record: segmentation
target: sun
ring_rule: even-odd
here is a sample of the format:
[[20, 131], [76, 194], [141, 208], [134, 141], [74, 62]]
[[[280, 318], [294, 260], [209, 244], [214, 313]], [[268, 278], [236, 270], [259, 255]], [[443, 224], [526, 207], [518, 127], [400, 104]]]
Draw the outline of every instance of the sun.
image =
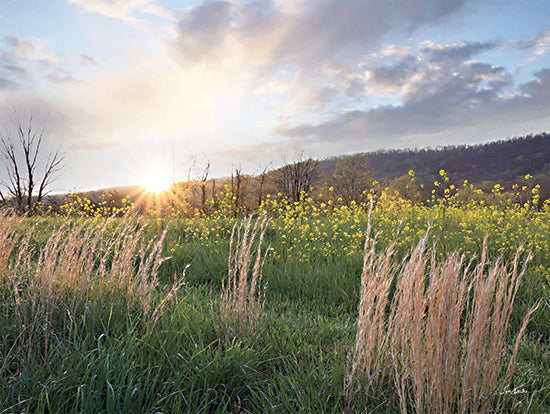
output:
[[168, 190], [172, 184], [172, 180], [170, 176], [166, 173], [160, 170], [152, 170], [143, 175], [141, 182], [141, 186], [148, 192], [158, 194]]

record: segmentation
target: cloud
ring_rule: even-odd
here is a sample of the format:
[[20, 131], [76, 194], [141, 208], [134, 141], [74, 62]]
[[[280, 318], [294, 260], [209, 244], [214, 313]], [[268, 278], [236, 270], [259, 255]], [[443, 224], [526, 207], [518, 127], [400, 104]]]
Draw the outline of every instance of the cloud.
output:
[[489, 50], [495, 49], [498, 45], [494, 42], [458, 42], [453, 44], [441, 45], [431, 42], [429, 42], [422, 52], [429, 55], [432, 62], [441, 62], [459, 60], [463, 61], [469, 59], [473, 56]]
[[[341, 0], [303, 1], [295, 3], [260, 0], [244, 3], [222, 0], [206, 2], [183, 11], [177, 24], [178, 36], [174, 44], [183, 68], [216, 68], [228, 82], [237, 79], [253, 85], [253, 93], [266, 97], [274, 113], [285, 119], [284, 123], [273, 121], [270, 125], [275, 140], [285, 143], [284, 136], [308, 146], [329, 145], [336, 149], [358, 147], [369, 139], [374, 147], [399, 146], [404, 136], [422, 136], [437, 142], [437, 136], [454, 136], [465, 130], [492, 128], [506, 119], [518, 123], [544, 116], [544, 109], [534, 109], [534, 102], [540, 101], [543, 108], [549, 108], [539, 94], [547, 83], [545, 73], [538, 73], [535, 82], [518, 86], [514, 80], [514, 69], [491, 63], [490, 59], [506, 47], [523, 48], [541, 54], [547, 46], [547, 30], [515, 44], [494, 40], [466, 41], [458, 39], [446, 43], [414, 40], [416, 29], [441, 23], [461, 11], [464, 1], [404, 1], [384, 2]], [[401, 44], [387, 42], [404, 36], [408, 39]]]
[[22, 67], [17, 65], [11, 64], [7, 64], [3, 65], [3, 67], [6, 71], [14, 76], [21, 78], [27, 78], [28, 74], [28, 71]]
[[3, 37], [0, 43], [1, 47], [0, 52], [0, 61], [9, 62], [20, 62], [22, 61], [35, 62], [45, 67], [54, 65], [60, 58], [60, 56], [52, 51], [48, 46], [48, 41], [31, 37], [26, 39], [23, 39], [17, 36], [8, 35]]
[[181, 20], [178, 24], [180, 32], [178, 41], [179, 45], [185, 55], [190, 57], [194, 60], [200, 60], [215, 51], [217, 53], [220, 46], [224, 41], [229, 32], [233, 30], [234, 23], [232, 21], [234, 12], [237, 7], [233, 4], [225, 1], [216, 1], [192, 8]]
[[54, 69], [62, 57], [54, 52], [48, 47], [48, 42], [42, 39], [32, 38], [25, 39], [15, 36], [5, 36], [0, 39], [0, 88], [5, 90], [8, 89], [12, 90], [19, 89], [31, 81], [35, 72], [46, 71]]
[[86, 55], [82, 55], [84, 54], [80, 55], [80, 65], [84, 65], [82, 66], [89, 65], [95, 66], [97, 65], [97, 61], [91, 57]]
[[[202, 133], [206, 135], [216, 131], [216, 120], [212, 119], [211, 109], [215, 90], [209, 89], [202, 72], [182, 72], [180, 67], [166, 58], [156, 57], [149, 57], [149, 59], [134, 58], [131, 65], [121, 67], [105, 66], [99, 67], [82, 82], [73, 82], [55, 102], [61, 111], [65, 113], [70, 120], [71, 134], [78, 138], [79, 145], [86, 146], [92, 145], [98, 148], [105, 148], [114, 144], [124, 146], [138, 140], [163, 140], [167, 137], [186, 135], [191, 136]], [[61, 72], [56, 81], [73, 81]], [[97, 137], [101, 137], [101, 144], [97, 145]]]
[[545, 55], [550, 48], [550, 30], [545, 29], [534, 35], [527, 38], [516, 41], [510, 42], [502, 46], [503, 49], [523, 49], [530, 50], [532, 56], [531, 61], [536, 57], [540, 57]]
[[431, 43], [407, 54], [399, 53], [398, 58], [389, 64], [373, 60], [363, 64], [367, 74], [363, 79], [364, 86], [372, 91], [389, 86], [399, 90], [400, 97], [394, 104], [372, 107], [362, 110], [341, 111], [336, 115], [316, 123], [301, 122], [294, 126], [282, 125], [278, 132], [296, 140], [306, 140], [323, 145], [336, 142], [348, 142], [362, 143], [372, 149], [387, 146], [399, 146], [403, 137], [414, 136], [434, 137], [455, 134], [459, 131], [473, 128], [486, 129], [502, 124], [504, 119], [510, 124], [539, 119], [550, 121], [550, 68], [537, 72], [533, 81], [515, 87], [512, 76], [506, 68], [473, 59], [477, 54], [500, 47], [495, 42], [485, 43], [462, 43], [443, 45]]
[[[317, 125], [305, 124], [279, 131], [284, 135], [299, 139], [310, 138], [319, 143], [350, 140], [363, 143], [365, 147], [376, 148], [395, 146], [399, 144], [400, 138], [413, 135], [425, 137], [435, 135], [442, 137], [450, 131], [473, 128], [490, 131], [492, 124], [500, 124], [505, 120], [510, 126], [514, 123], [543, 118], [547, 119], [550, 108], [550, 70], [537, 74], [538, 79], [522, 86], [523, 93], [532, 93], [532, 96], [499, 97], [497, 92], [499, 88], [478, 91], [468, 88], [450, 96], [445, 94], [433, 95], [421, 101], [409, 102], [399, 106], [384, 106], [365, 111], [351, 111], [328, 121]], [[460, 87], [460, 82], [453, 86]]]
[[530, 82], [521, 85], [520, 90], [531, 99], [534, 105], [539, 106], [542, 111], [547, 110], [550, 105], [550, 68], [546, 68], [535, 73], [536, 79]]
[[[306, 150], [315, 156], [401, 145], [413, 136], [422, 146], [470, 131], [479, 140], [481, 132], [507, 123], [516, 124], [525, 121], [548, 118], [550, 74], [542, 70], [530, 79], [523, 69], [521, 85], [517, 84], [515, 68], [507, 67], [502, 55], [534, 56], [545, 53], [550, 43], [547, 30], [517, 42], [502, 43], [497, 40], [470, 42], [456, 38], [447, 42], [424, 38], [434, 31], [418, 29], [450, 23], [460, 14], [466, 1], [412, 0], [216, 0], [185, 2], [182, 10], [168, 11], [156, 0], [69, 0], [84, 11], [120, 20], [113, 28], [99, 62], [82, 50], [68, 58], [51, 51], [46, 41], [13, 37], [0, 38], [0, 88], [5, 95], [24, 88], [28, 93], [34, 85], [42, 96], [52, 96], [57, 111], [65, 114], [66, 135], [73, 140], [84, 163], [91, 152], [107, 168], [108, 153], [114, 163], [128, 155], [133, 148], [170, 147], [172, 142], [212, 156], [216, 163], [244, 156], [267, 159], [282, 151]], [[513, 48], [521, 53], [506, 53], [501, 50]], [[109, 49], [111, 37], [119, 40]], [[160, 16], [167, 21], [149, 17]]]
[[8, 62], [0, 66], [0, 90], [14, 90], [18, 89], [21, 85], [21, 81], [27, 78], [28, 75], [25, 69], [17, 65], [11, 64]]
[[348, 108], [360, 109], [388, 105], [399, 105], [409, 101], [421, 101], [432, 95], [447, 96], [450, 101], [460, 99], [456, 94], [478, 89], [487, 91], [489, 89], [499, 93], [511, 85], [511, 76], [501, 67], [489, 65], [472, 60], [478, 54], [494, 49], [499, 46], [494, 43], [473, 43], [461, 42], [440, 45], [432, 42], [419, 42], [416, 47], [393, 45], [386, 45], [378, 52], [366, 55], [362, 60], [355, 64], [346, 64], [340, 61], [331, 61], [317, 67], [301, 69], [295, 77], [291, 88], [295, 93], [295, 99], [300, 105], [328, 114], [340, 113]]
[[3, 80], [3, 89], [23, 89], [34, 90], [43, 86], [43, 80], [55, 85], [78, 81], [71, 71], [78, 65], [89, 65], [96, 66], [97, 62], [91, 57], [84, 55], [69, 57], [56, 52], [51, 49], [47, 40], [30, 37], [25, 39], [17, 36], [4, 36], [0, 41], [0, 76]]
[[416, 70], [420, 62], [420, 58], [412, 55], [408, 55], [394, 64], [383, 64], [374, 66], [371, 71], [373, 82], [383, 84], [394, 86], [404, 86], [416, 72]]
[[[399, 88], [401, 94], [407, 94], [412, 95], [423, 91], [429, 93], [433, 86], [445, 81], [446, 77], [458, 74], [461, 64], [463, 69], [467, 67], [463, 64], [478, 54], [496, 48], [496, 43], [470, 43], [460, 42], [452, 44], [442, 45], [431, 42], [420, 42], [419, 49], [401, 49], [399, 53], [395, 53], [390, 56], [375, 54], [373, 60], [365, 62], [361, 65], [367, 72], [367, 78], [371, 89], [378, 87], [393, 89]], [[391, 45], [386, 47], [398, 50], [397, 46]]]
[[1, 72], [0, 73], [0, 90], [14, 90], [19, 88], [20, 84], [7, 78], [3, 78]]
[[207, 57], [217, 63], [238, 52], [247, 63], [272, 69], [287, 65], [308, 65], [332, 58], [341, 57], [347, 53], [364, 53], [375, 50], [383, 36], [394, 30], [410, 33], [423, 24], [434, 24], [442, 18], [459, 10], [465, 1], [447, 0], [443, 1], [397, 0], [393, 2], [382, 2], [371, 0], [315, 0], [299, 2], [299, 6], [291, 8], [285, 3], [266, 0], [258, 0], [243, 4], [220, 0], [208, 2], [186, 9], [178, 24], [179, 36], [176, 44], [186, 64], [201, 62]]
[[[242, 90], [264, 97], [271, 110], [281, 115], [318, 117], [349, 107], [364, 106], [368, 99], [367, 94], [377, 88], [375, 96], [382, 94], [390, 99], [400, 94], [409, 81], [408, 66], [414, 66], [414, 56], [411, 62], [402, 61], [402, 67], [380, 67], [375, 72], [362, 65], [368, 59], [397, 60], [411, 52], [407, 46], [387, 46], [380, 51], [381, 44], [390, 35], [409, 35], [422, 26], [437, 24], [460, 10], [466, 1], [425, 1], [396, 0], [392, 2], [381, 2], [373, 0], [305, 0], [297, 2], [269, 0], [254, 0], [247, 2], [217, 0], [205, 2], [178, 12], [177, 38], [171, 44], [184, 71], [196, 67], [215, 74], [212, 78], [222, 89], [242, 84]], [[272, 85], [286, 85], [286, 91], [281, 93], [282, 88], [272, 89]]]
[[155, 6], [156, 0], [70, 0], [69, 3], [82, 7], [87, 12], [100, 14], [106, 17], [112, 18], [134, 23], [140, 20], [136, 18], [136, 14], [145, 13], [165, 16], [164, 10], [158, 6]]
[[55, 84], [62, 84], [76, 82], [79, 81], [71, 75], [70, 74], [62, 73], [58, 73], [56, 74], [50, 74], [45, 76], [45, 80], [46, 79]]

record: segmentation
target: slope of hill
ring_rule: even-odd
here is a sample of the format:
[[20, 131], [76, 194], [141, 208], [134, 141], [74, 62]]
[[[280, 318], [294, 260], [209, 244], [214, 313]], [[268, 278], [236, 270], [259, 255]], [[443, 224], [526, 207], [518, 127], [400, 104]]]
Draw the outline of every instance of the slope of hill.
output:
[[[514, 181], [518, 178], [527, 174], [535, 175], [539, 174], [550, 175], [550, 134], [543, 133], [524, 137], [471, 146], [454, 146], [432, 149], [398, 150], [388, 150], [362, 154], [368, 159], [368, 165], [374, 178], [382, 182], [388, 182], [400, 176], [407, 174], [409, 170], [413, 169], [419, 182], [429, 182], [438, 176], [439, 170], [445, 169], [450, 176], [457, 181], [467, 179], [471, 182], [493, 181], [502, 182]], [[334, 157], [323, 161], [323, 170], [332, 171], [340, 157]]]
[[[434, 180], [439, 179], [439, 170], [444, 169], [456, 184], [465, 179], [490, 192], [494, 183], [499, 183], [509, 188], [511, 184], [519, 182], [527, 174], [535, 176], [535, 180], [541, 185], [541, 195], [545, 198], [550, 197], [550, 133], [539, 134], [471, 146], [452, 146], [433, 149], [389, 150], [359, 154], [367, 159], [367, 168], [371, 173], [371, 177], [385, 185], [414, 169], [417, 183], [426, 184], [426, 191], [433, 187]], [[263, 176], [241, 176], [240, 191], [241, 203], [248, 205], [255, 205], [268, 193], [276, 193], [281, 190], [278, 186], [278, 178], [282, 168], [266, 171]], [[107, 192], [111, 204], [120, 205], [122, 199], [127, 199], [134, 203], [139, 203], [147, 194], [143, 188], [136, 186], [117, 187], [81, 193], [95, 203], [100, 202]], [[316, 174], [318, 183], [326, 181], [329, 186], [336, 164], [344, 156], [335, 156], [321, 161], [317, 164], [324, 174]], [[187, 191], [186, 199], [196, 206], [201, 206], [201, 181], [179, 182], [178, 187]], [[214, 190], [218, 194], [225, 184], [232, 188], [234, 179], [225, 177], [206, 180], [204, 186], [206, 199], [212, 198]], [[51, 195], [48, 202], [57, 207], [67, 201], [65, 194]]]

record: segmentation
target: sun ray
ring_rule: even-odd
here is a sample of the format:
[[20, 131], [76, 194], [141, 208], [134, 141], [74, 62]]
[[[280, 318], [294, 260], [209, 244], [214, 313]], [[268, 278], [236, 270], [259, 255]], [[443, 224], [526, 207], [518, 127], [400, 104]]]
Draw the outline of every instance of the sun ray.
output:
[[141, 185], [147, 192], [152, 193], [159, 194], [165, 191], [169, 190], [173, 180], [171, 178], [166, 172], [159, 170], [148, 171], [141, 179]]

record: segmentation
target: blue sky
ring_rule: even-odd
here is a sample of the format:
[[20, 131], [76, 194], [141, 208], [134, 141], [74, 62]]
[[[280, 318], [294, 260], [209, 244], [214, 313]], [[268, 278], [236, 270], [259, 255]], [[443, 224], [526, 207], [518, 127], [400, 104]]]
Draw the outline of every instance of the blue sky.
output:
[[319, 157], [389, 148], [407, 148], [476, 143], [550, 130], [550, 0], [273, 0], [182, 1], [141, 0], [0, 0], [0, 122], [9, 124], [5, 114], [35, 112], [48, 119], [50, 146], [68, 149], [66, 168], [56, 184], [56, 190], [80, 190], [139, 183], [150, 170], [161, 169], [181, 180], [198, 173], [209, 158], [215, 175], [227, 175], [237, 165], [252, 173], [270, 163], [273, 167], [300, 154]]

